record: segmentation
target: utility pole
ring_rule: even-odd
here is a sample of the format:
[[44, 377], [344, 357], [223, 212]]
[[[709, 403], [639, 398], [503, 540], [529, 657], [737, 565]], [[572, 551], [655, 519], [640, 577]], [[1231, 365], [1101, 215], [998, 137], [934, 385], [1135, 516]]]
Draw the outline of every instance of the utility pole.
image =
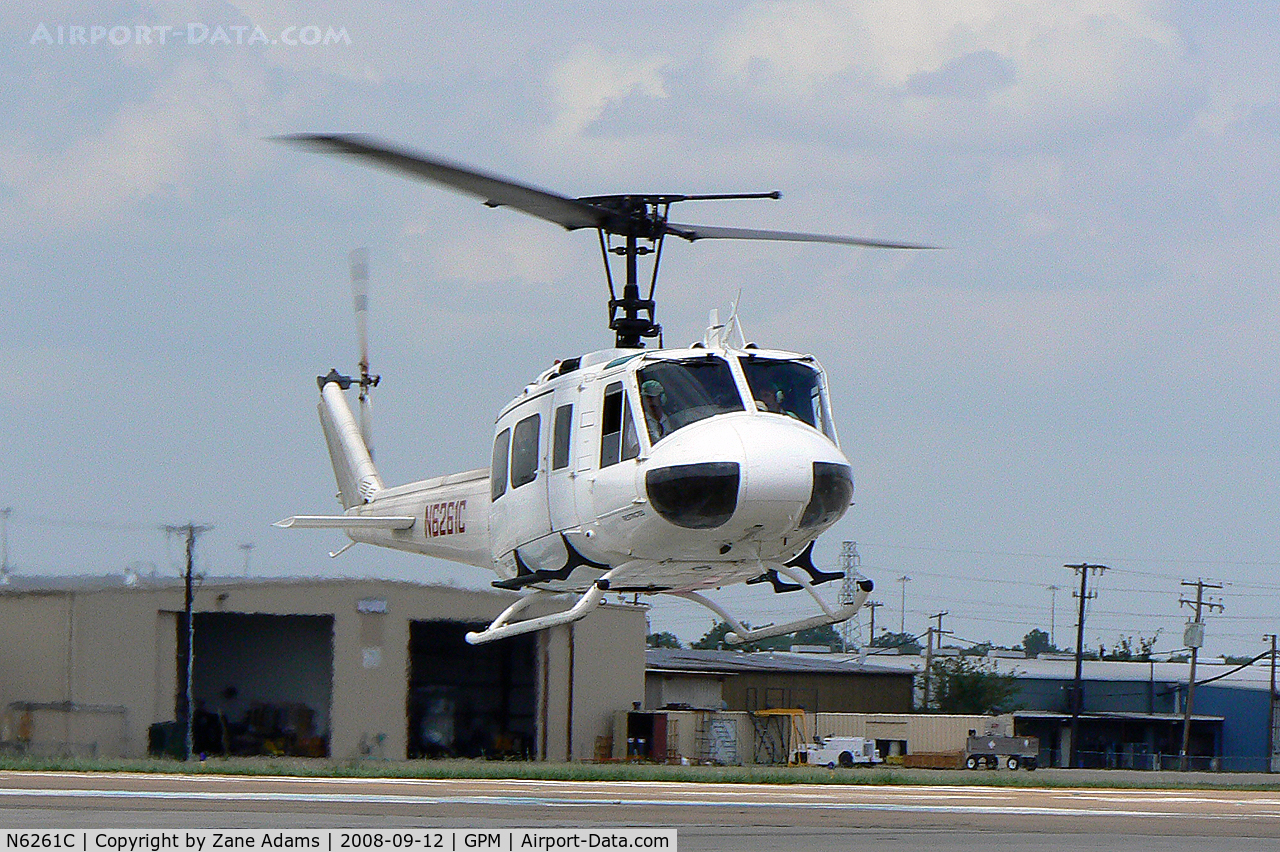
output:
[[941, 640], [943, 635], [949, 635], [952, 631], [942, 631], [942, 618], [950, 611], [942, 611], [929, 617], [931, 621], [936, 620], [938, 624], [937, 628], [930, 626], [927, 631], [927, 638], [924, 687], [924, 698], [923, 709], [927, 712], [931, 703], [931, 693], [932, 663], [935, 634], [938, 638], [938, 646], [941, 650]]
[[1273, 633], [1264, 636], [1264, 641], [1269, 639], [1271, 644], [1270, 659], [1270, 675], [1269, 708], [1267, 734], [1267, 762], [1266, 771], [1269, 773], [1274, 771], [1274, 758], [1276, 723], [1276, 706], [1277, 634]]
[[884, 605], [882, 602], [869, 600], [863, 605], [870, 610], [870, 633], [867, 644], [869, 645], [874, 641], [875, 635], [875, 610]]
[[1051, 627], [1050, 636], [1051, 646], [1056, 650], [1056, 593], [1061, 587], [1054, 585], [1050, 585], [1046, 588], [1051, 592]]
[[194, 717], [192, 699], [194, 651], [193, 647], [194, 633], [193, 608], [194, 593], [193, 582], [193, 560], [195, 541], [198, 536], [212, 529], [209, 525], [199, 525], [189, 522], [184, 525], [167, 525], [162, 528], [167, 534], [184, 536], [186, 549], [185, 578], [183, 647], [180, 647], [180, 659], [183, 663], [183, 692], [178, 703], [178, 715], [185, 720], [185, 738], [183, 760], [190, 760], [194, 749]]
[[1079, 602], [1075, 656], [1075, 671], [1073, 685], [1068, 695], [1068, 705], [1071, 716], [1068, 768], [1077, 768], [1079, 753], [1078, 743], [1079, 735], [1079, 717], [1082, 710], [1083, 700], [1082, 673], [1084, 638], [1084, 625], [1087, 600], [1097, 595], [1087, 591], [1087, 580], [1090, 573], [1101, 574], [1110, 569], [1106, 566], [1085, 563], [1063, 565], [1080, 574]]
[[1180, 755], [1179, 771], [1187, 771], [1189, 764], [1189, 744], [1190, 728], [1196, 681], [1196, 674], [1198, 650], [1203, 644], [1204, 631], [1201, 617], [1203, 608], [1223, 610], [1223, 604], [1205, 601], [1203, 596], [1206, 588], [1219, 590], [1223, 588], [1222, 584], [1211, 584], [1198, 579], [1196, 582], [1182, 581], [1181, 586], [1196, 587], [1196, 598], [1195, 602], [1180, 598], [1179, 605], [1192, 606], [1195, 611], [1194, 622], [1189, 622], [1184, 633], [1184, 644], [1191, 649], [1189, 680], [1186, 703], [1184, 710], [1183, 728]]
[[896, 580], [901, 584], [901, 605], [900, 634], [905, 634], [905, 593], [906, 583], [912, 579], [909, 576], [903, 575]]

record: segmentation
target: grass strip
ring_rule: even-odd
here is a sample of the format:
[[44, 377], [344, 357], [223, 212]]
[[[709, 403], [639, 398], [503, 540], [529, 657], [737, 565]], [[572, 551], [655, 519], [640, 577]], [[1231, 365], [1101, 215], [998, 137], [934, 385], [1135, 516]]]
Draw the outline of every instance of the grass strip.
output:
[[624, 763], [551, 763], [457, 759], [398, 761], [376, 760], [337, 760], [306, 758], [212, 758], [187, 762], [166, 758], [115, 759], [20, 755], [0, 755], [0, 771], [38, 771], [116, 773], [165, 773], [199, 775], [420, 779], [477, 779], [710, 783], [725, 784], [798, 784], [915, 785], [1070, 788], [1280, 790], [1280, 781], [1258, 780], [1260, 776], [1223, 773], [1114, 772], [1103, 770], [978, 771], [905, 769], [898, 767], [830, 769], [815, 767], [749, 766], [682, 766]]

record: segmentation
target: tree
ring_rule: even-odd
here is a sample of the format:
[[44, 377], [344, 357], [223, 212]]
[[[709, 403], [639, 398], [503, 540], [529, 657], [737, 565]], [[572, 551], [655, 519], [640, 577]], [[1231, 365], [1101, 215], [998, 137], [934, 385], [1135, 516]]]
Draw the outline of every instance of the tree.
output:
[[724, 650], [734, 648], [725, 641], [725, 637], [731, 629], [726, 622], [718, 622], [705, 634], [698, 640], [692, 643], [690, 648], [700, 650]]
[[1014, 709], [1010, 704], [1017, 690], [1017, 672], [1005, 674], [996, 671], [994, 662], [974, 657], [958, 656], [935, 659], [930, 668], [932, 684], [933, 707], [924, 709], [951, 714], [982, 715]]
[[[743, 644], [729, 644], [724, 637], [733, 629], [725, 622], [719, 622], [701, 638], [690, 645], [691, 649], [706, 650], [735, 650], [742, 651], [789, 650], [794, 641], [792, 635], [785, 635], [766, 638]], [[743, 626], [747, 628], [751, 626], [748, 622], [743, 622]]]
[[896, 633], [887, 631], [872, 639], [870, 645], [874, 647], [889, 648], [898, 648], [902, 654], [918, 654], [922, 648], [917, 637], [909, 633]]
[[793, 645], [805, 645], [826, 646], [833, 650], [840, 650], [843, 646], [843, 640], [833, 625], [827, 624], [802, 630], [794, 634]]
[[1134, 646], [1135, 641], [1133, 636], [1121, 636], [1113, 649], [1109, 653], [1104, 646], [1100, 650], [1102, 659], [1125, 661], [1134, 661], [1149, 662], [1160, 631], [1156, 631], [1158, 635], [1150, 637], [1137, 636], [1137, 650]]
[[678, 637], [672, 633], [667, 631], [663, 631], [658, 633], [651, 633], [647, 635], [646, 641], [649, 648], [673, 648], [678, 649], [683, 647]]
[[1024, 636], [1022, 647], [1028, 657], [1036, 657], [1042, 653], [1062, 653], [1061, 649], [1057, 648], [1050, 640], [1049, 634], [1039, 629], [1033, 629]]

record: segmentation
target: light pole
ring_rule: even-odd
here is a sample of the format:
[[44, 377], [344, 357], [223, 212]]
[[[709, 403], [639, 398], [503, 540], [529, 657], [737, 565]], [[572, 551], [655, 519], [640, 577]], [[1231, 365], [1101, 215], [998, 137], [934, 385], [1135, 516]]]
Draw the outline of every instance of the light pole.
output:
[[254, 543], [243, 543], [237, 546], [244, 554], [244, 576], [249, 576], [250, 570], [250, 556], [255, 547]]
[[1050, 637], [1051, 645], [1056, 649], [1056, 592], [1061, 588], [1056, 585], [1050, 585], [1046, 588], [1051, 592], [1051, 626]]
[[13, 511], [11, 507], [0, 508], [0, 584], [8, 584], [10, 572], [8, 560], [8, 520]]
[[1264, 640], [1270, 640], [1271, 647], [1270, 654], [1270, 688], [1268, 706], [1267, 739], [1266, 756], [1267, 754], [1266, 772], [1270, 773], [1274, 771], [1274, 766], [1276, 705], [1277, 637], [1275, 633], [1264, 636]]
[[901, 584], [901, 602], [900, 625], [900, 634], [905, 634], [905, 593], [906, 583], [912, 579], [909, 576], [903, 575], [896, 580]]

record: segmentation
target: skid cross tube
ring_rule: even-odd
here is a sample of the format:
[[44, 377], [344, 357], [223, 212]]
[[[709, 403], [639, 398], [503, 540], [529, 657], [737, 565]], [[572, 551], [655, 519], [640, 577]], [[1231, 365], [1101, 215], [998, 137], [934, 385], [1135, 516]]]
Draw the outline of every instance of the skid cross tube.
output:
[[573, 606], [561, 612], [514, 622], [510, 620], [536, 601], [548, 598], [554, 593], [535, 591], [508, 606], [484, 631], [466, 633], [465, 638], [468, 644], [476, 645], [574, 622], [585, 617], [600, 603], [609, 587], [609, 578], [615, 572], [611, 571], [604, 575], [582, 594]]
[[735, 645], [786, 634], [815, 627], [842, 622], [852, 617], [865, 603], [873, 588], [871, 580], [859, 580], [857, 593], [849, 604], [839, 607], [832, 607], [819, 596], [811, 583], [803, 573], [787, 566], [773, 565], [775, 570], [801, 585], [815, 599], [824, 614], [781, 624], [766, 625], [758, 628], [748, 628], [718, 604], [700, 593], [692, 591], [674, 591], [665, 593], [700, 604], [718, 615], [732, 630], [724, 637], [728, 644]]

